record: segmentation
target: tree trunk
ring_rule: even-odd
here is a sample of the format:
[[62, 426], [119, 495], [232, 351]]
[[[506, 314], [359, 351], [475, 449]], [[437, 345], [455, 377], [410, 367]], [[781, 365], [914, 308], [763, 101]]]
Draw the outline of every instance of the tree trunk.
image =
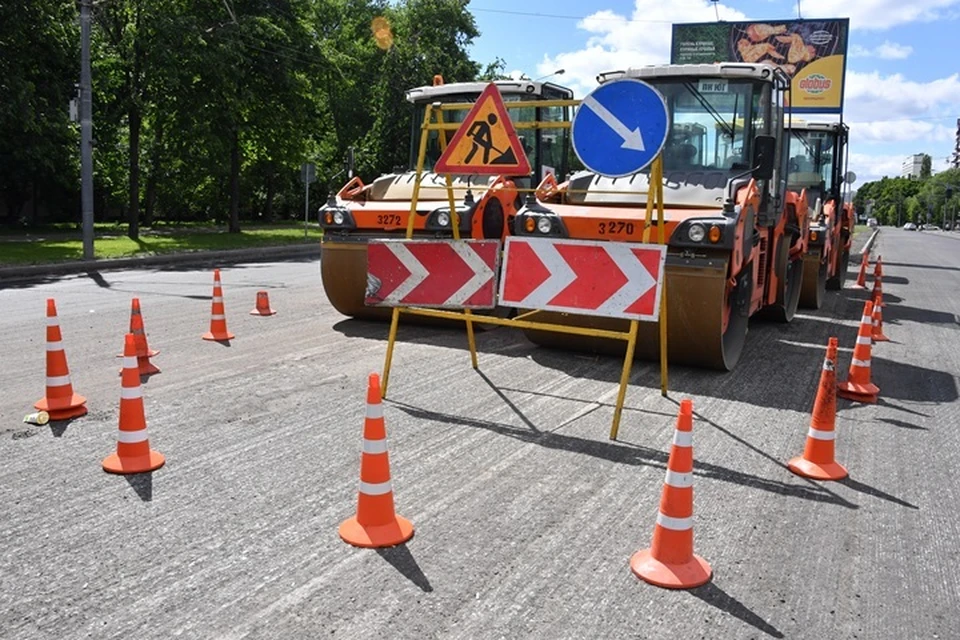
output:
[[154, 218], [154, 213], [158, 175], [160, 171], [160, 149], [162, 142], [162, 123], [159, 119], [155, 118], [154, 125], [154, 137], [151, 154], [150, 168], [146, 186], [145, 199], [144, 226], [152, 227]]
[[135, 241], [139, 239], [139, 192], [140, 164], [139, 160], [140, 150], [141, 115], [138, 107], [134, 103], [129, 110], [129, 134], [130, 138], [129, 147], [129, 184], [128, 237]]
[[237, 127], [232, 131], [231, 150], [230, 189], [230, 213], [228, 231], [231, 233], [240, 233], [239, 216], [239, 184], [240, 162], [239, 136]]
[[273, 204], [275, 193], [275, 185], [274, 172], [272, 168], [269, 168], [266, 183], [266, 198], [264, 216], [264, 222], [269, 223], [273, 223]]

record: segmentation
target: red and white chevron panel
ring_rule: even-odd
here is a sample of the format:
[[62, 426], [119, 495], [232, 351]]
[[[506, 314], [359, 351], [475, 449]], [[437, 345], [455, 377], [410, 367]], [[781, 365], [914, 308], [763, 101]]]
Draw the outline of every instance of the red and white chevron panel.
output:
[[500, 243], [495, 240], [385, 240], [368, 243], [366, 305], [391, 307], [404, 306], [449, 309], [489, 309], [495, 307]]
[[649, 244], [518, 237], [508, 237], [504, 254], [504, 264], [499, 293], [500, 304], [504, 306], [649, 321], [658, 320], [666, 246]]

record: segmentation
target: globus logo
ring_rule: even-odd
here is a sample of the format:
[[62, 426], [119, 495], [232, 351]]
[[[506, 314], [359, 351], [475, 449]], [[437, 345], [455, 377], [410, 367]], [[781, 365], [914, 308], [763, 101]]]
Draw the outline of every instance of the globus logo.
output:
[[811, 94], [819, 94], [829, 90], [832, 85], [832, 80], [820, 74], [811, 74], [809, 77], [800, 80], [798, 87], [802, 90]]

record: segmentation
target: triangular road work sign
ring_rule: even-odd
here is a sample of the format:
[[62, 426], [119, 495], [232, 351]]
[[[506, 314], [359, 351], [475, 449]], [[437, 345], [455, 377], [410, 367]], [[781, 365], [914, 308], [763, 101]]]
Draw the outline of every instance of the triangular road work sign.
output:
[[530, 174], [531, 168], [520, 140], [511, 122], [496, 84], [490, 83], [481, 94], [446, 148], [434, 168], [435, 173], [450, 174], [472, 174], [518, 176]]

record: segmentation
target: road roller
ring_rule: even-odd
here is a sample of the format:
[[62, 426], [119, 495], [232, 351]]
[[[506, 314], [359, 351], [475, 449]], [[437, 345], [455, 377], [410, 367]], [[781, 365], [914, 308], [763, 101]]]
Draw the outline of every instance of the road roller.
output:
[[[665, 99], [668, 117], [666, 141], [660, 154], [663, 170], [664, 229], [667, 246], [665, 269], [665, 299], [667, 307], [667, 362], [721, 370], [733, 370], [742, 354], [750, 317], [760, 314], [781, 322], [793, 320], [800, 297], [809, 228], [807, 194], [786, 189], [787, 150], [783, 103], [791, 81], [781, 70], [766, 64], [720, 64], [704, 65], [655, 65], [599, 74], [599, 84], [623, 78], [636, 78], [654, 87]], [[650, 167], [631, 175], [614, 179], [588, 171], [577, 172], [561, 184], [545, 180], [538, 185], [536, 200], [519, 210], [514, 230], [517, 235], [617, 242], [643, 242]], [[623, 354], [624, 342], [600, 338], [573, 339], [558, 333], [530, 330], [524, 333], [537, 345]], [[626, 320], [543, 311], [529, 318], [545, 322], [626, 331]], [[636, 358], [659, 359], [659, 323], [640, 322]], [[653, 227], [647, 242], [658, 242], [658, 229]]]
[[820, 309], [826, 290], [842, 290], [849, 262], [852, 237], [855, 223], [853, 204], [846, 201], [848, 188], [856, 181], [856, 174], [847, 170], [847, 145], [849, 129], [844, 123], [813, 123], [793, 118], [788, 120], [790, 142], [787, 177], [788, 189], [797, 190], [805, 189], [811, 205], [808, 250], [804, 257], [804, 272], [800, 301], [801, 308]]
[[[366, 185], [359, 176], [348, 180], [319, 210], [319, 222], [324, 231], [321, 252], [321, 274], [324, 290], [333, 307], [344, 316], [367, 319], [390, 319], [391, 309], [365, 306], [364, 300], [367, 283], [367, 244], [370, 240], [404, 238], [411, 209], [423, 120], [427, 104], [475, 103], [489, 82], [446, 83], [437, 75], [432, 85], [408, 90], [405, 97], [413, 106], [409, 170], [382, 175]], [[484, 239], [503, 239], [510, 233], [517, 210], [522, 206], [525, 194], [543, 175], [566, 176], [569, 149], [569, 106], [555, 106], [510, 108], [510, 103], [573, 99], [571, 89], [549, 82], [501, 80], [495, 82], [513, 123], [537, 122], [537, 128], [518, 128], [517, 132], [532, 170], [530, 175], [451, 175], [461, 238]], [[445, 176], [432, 171], [455, 130], [430, 130], [428, 137], [414, 224], [414, 237], [420, 239], [453, 238]], [[444, 123], [463, 122], [469, 109], [439, 111]], [[550, 127], [552, 121], [562, 126]]]

